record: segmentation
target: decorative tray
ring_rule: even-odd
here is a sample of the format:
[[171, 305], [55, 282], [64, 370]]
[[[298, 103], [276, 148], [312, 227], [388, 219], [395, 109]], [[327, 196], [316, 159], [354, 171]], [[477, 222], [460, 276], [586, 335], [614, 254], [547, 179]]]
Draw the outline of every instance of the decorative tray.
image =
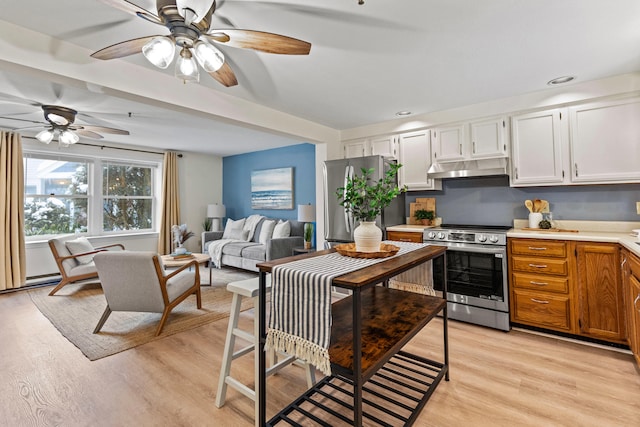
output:
[[380, 251], [376, 252], [360, 252], [356, 251], [356, 247], [355, 243], [347, 243], [334, 246], [335, 250], [342, 255], [355, 258], [384, 258], [389, 257], [394, 255], [398, 252], [400, 248], [396, 246], [390, 244], [380, 243]]

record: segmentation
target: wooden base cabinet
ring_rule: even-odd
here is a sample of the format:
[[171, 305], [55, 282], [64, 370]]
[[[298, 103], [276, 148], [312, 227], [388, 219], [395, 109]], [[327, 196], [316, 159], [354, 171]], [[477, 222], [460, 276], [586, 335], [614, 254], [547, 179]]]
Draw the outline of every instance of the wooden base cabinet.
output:
[[387, 240], [391, 240], [407, 242], [411, 242], [422, 243], [423, 241], [423, 232], [415, 232], [393, 231], [387, 231]]
[[637, 363], [640, 368], [640, 258], [624, 250], [622, 254], [623, 278], [623, 286], [625, 297], [625, 302], [627, 326], [627, 341]]
[[576, 242], [577, 264], [577, 306], [579, 334], [598, 339], [623, 343], [626, 336], [624, 317], [623, 297], [620, 267], [620, 249], [618, 244], [604, 243]]

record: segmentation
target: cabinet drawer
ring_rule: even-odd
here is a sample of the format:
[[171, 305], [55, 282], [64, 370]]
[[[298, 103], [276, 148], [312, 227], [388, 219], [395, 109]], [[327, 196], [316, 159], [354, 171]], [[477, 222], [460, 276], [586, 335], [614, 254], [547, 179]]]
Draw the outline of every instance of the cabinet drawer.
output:
[[564, 276], [568, 275], [568, 261], [565, 259], [537, 258], [529, 257], [523, 257], [513, 256], [512, 259], [513, 271], [536, 273], [540, 273], [560, 275]]
[[387, 239], [390, 240], [421, 243], [423, 242], [423, 232], [409, 232], [391, 231], [387, 231]]
[[527, 289], [539, 291], [552, 292], [568, 294], [569, 292], [569, 283], [568, 278], [562, 278], [543, 275], [530, 275], [518, 273], [513, 273], [513, 280], [512, 284], [514, 288]]
[[566, 257], [568, 251], [566, 242], [562, 242], [546, 240], [523, 239], [511, 240], [511, 253], [513, 254], [537, 256], [560, 257]]
[[514, 322], [529, 324], [537, 326], [554, 328], [571, 332], [570, 301], [568, 296], [514, 289], [513, 292], [513, 309], [512, 318]]

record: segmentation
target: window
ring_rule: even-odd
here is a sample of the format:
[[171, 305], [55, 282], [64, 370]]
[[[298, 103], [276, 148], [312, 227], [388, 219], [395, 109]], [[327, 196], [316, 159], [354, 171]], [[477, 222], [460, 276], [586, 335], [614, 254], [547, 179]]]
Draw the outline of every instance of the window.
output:
[[95, 235], [114, 233], [134, 233], [154, 230], [156, 208], [155, 196], [156, 192], [155, 185], [158, 164], [131, 163], [123, 161], [87, 157], [83, 158], [56, 156], [37, 153], [26, 153], [24, 157], [25, 191], [25, 236], [39, 236], [75, 233], [84, 233]]

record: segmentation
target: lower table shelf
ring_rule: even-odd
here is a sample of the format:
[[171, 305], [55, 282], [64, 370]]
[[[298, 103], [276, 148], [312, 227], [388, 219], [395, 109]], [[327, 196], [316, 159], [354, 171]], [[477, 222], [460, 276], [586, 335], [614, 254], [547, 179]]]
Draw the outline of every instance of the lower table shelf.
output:
[[[409, 426], [413, 424], [420, 411], [429, 399], [437, 386], [446, 375], [448, 367], [440, 363], [402, 351], [395, 355], [363, 385], [363, 415], [369, 425], [392, 426]], [[314, 425], [330, 427], [341, 426], [352, 426], [354, 417], [353, 410], [353, 383], [351, 379], [340, 375], [332, 375], [324, 378], [270, 420], [267, 426], [284, 425]]]

